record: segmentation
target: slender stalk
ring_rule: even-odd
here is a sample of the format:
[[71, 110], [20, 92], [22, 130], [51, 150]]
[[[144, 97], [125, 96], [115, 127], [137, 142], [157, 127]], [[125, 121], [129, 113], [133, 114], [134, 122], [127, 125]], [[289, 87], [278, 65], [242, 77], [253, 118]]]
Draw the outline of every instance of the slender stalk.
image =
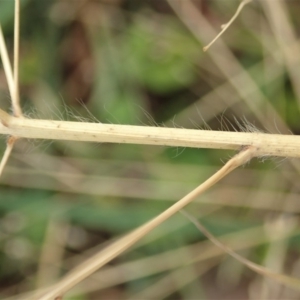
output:
[[3, 156], [0, 163], [0, 176], [2, 175], [4, 168], [8, 160], [13, 148], [14, 144], [16, 140], [16, 138], [14, 137], [10, 137], [7, 142], [7, 145]]
[[187, 217], [208, 239], [218, 247], [252, 270], [257, 273], [270, 278], [280, 283], [282, 283], [289, 287], [300, 290], [300, 279], [283, 274], [274, 272], [267, 268], [252, 262], [236, 253], [236, 252], [224, 244], [217, 238], [212, 234], [195, 218], [186, 212], [182, 210], [181, 213]]
[[245, 5], [252, 1], [253, 0], [243, 0], [238, 7], [237, 11], [227, 24], [222, 25], [222, 29], [220, 33], [206, 46], [202, 48], [204, 52], [208, 50], [211, 45], [225, 32], [238, 16]]
[[146, 235], [162, 223], [168, 219], [184, 207], [190, 203], [196, 198], [219, 181], [228, 174], [238, 167], [248, 162], [252, 157], [256, 156], [257, 147], [247, 147], [231, 159], [218, 171], [192, 191], [185, 196], [152, 220], [108, 246], [76, 268], [75, 270], [65, 277], [48, 292], [43, 296], [38, 298], [41, 300], [49, 300], [56, 299], [56, 297], [60, 297], [77, 284], [89, 276], [97, 270], [128, 249]]
[[13, 98], [14, 92], [14, 85], [15, 87], [14, 80], [12, 70], [8, 54], [7, 49], [4, 38], [2, 28], [0, 23], [0, 53], [3, 66], [5, 74], [7, 79], [9, 91], [11, 96], [11, 98]]
[[[211, 49], [208, 53], [215, 65], [225, 77], [228, 82], [236, 90], [238, 97], [240, 97], [254, 114], [259, 121], [267, 127], [271, 127], [275, 124], [266, 118], [265, 111], [272, 115], [272, 120], [274, 119], [280, 128], [288, 133], [288, 129], [283, 119], [274, 108], [268, 98], [263, 94], [261, 89], [249, 74], [248, 70], [244, 68], [242, 64], [236, 58], [226, 44], [221, 40], [218, 41], [218, 47]], [[178, 1], [170, 0], [166, 0], [171, 7], [182, 22], [199, 41], [201, 43], [205, 43], [212, 38], [210, 37], [218, 35], [206, 18], [206, 17], [197, 7], [193, 1], [189, 0], [180, 1], [180, 6], [178, 5]], [[262, 104], [266, 108], [262, 111]]]
[[15, 116], [18, 117], [22, 116], [22, 113], [20, 105], [19, 88], [19, 48], [20, 26], [20, 0], [15, 0], [15, 13], [14, 34], [14, 89], [13, 93], [12, 102], [13, 111]]
[[300, 157], [300, 136], [288, 135], [270, 134], [255, 132], [231, 132], [204, 130], [174, 128], [120, 125], [97, 123], [73, 122], [45, 120], [35, 120], [13, 117], [0, 110], [0, 134], [15, 136], [22, 138], [78, 141], [91, 142], [124, 143], [131, 144], [157, 145], [180, 147], [206, 148], [219, 149], [240, 150], [243, 146], [251, 145], [257, 148], [257, 156], [299, 157]]
[[[8, 85], [12, 101], [12, 105], [13, 111], [15, 116], [18, 117], [22, 116], [22, 113], [19, 102], [19, 71], [18, 73], [19, 65], [19, 36], [20, 4], [20, 0], [15, 0], [15, 13], [14, 36], [14, 74], [12, 74], [12, 70], [7, 51], [7, 49], [3, 35], [2, 29], [0, 24], [0, 53], [2, 60], [6, 77], [8, 82]], [[17, 138], [12, 135], [8, 140], [6, 149], [0, 163], [0, 177], [2, 174], [5, 166], [13, 149], [14, 144]], [[4, 112], [0, 110], [0, 119], [3, 125], [3, 126], [7, 126], [7, 123], [10, 118], [11, 117]]]

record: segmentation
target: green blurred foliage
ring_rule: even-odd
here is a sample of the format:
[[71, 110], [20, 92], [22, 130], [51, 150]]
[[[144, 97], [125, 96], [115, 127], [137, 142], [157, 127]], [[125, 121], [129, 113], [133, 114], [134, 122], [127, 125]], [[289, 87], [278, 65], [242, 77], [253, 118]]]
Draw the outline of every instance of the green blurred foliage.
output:
[[[121, 1], [111, 5], [100, 1], [87, 1], [86, 5], [76, 11], [76, 0], [74, 4], [74, 15], [62, 17], [54, 15], [64, 10], [64, 1], [53, 1], [22, 0], [20, 77], [22, 105], [27, 115], [57, 119], [77, 120], [76, 115], [91, 122], [109, 122], [119, 124], [162, 125], [191, 106], [224, 81], [218, 69], [202, 51], [202, 45], [186, 28], [175, 14], [158, 1]], [[83, 251], [96, 244], [125, 233], [154, 217], [170, 205], [167, 194], [161, 199], [130, 198], [119, 196], [87, 195], [64, 190], [68, 183], [61, 182], [59, 178], [49, 176], [49, 188], [24, 186], [15, 182], [1, 185], [0, 214], [4, 219], [14, 211], [27, 220], [19, 231], [5, 231], [4, 225], [0, 221], [0, 237], [5, 245], [19, 236], [25, 239], [33, 246], [29, 256], [22, 259], [10, 256], [4, 245], [0, 251], [0, 277], [5, 283], [0, 289], [15, 285], [25, 280], [28, 290], [35, 288], [34, 277], [49, 225], [54, 215], [85, 231], [89, 241], [79, 249], [68, 244], [64, 259], [72, 257], [74, 253]], [[69, 158], [79, 159], [102, 160], [120, 161], [120, 163], [99, 171], [103, 177], [119, 177], [121, 185], [123, 178], [141, 179], [157, 181], [153, 189], [165, 191], [159, 182], [163, 173], [165, 182], [174, 180], [184, 187], [187, 182], [196, 186], [209, 175], [201, 170], [207, 166], [213, 166], [215, 170], [222, 165], [221, 158], [225, 160], [233, 155], [232, 151], [128, 145], [90, 144], [58, 141], [44, 146], [29, 145], [24, 152], [18, 148], [19, 153], [44, 151], [69, 163]], [[237, 24], [224, 38], [231, 50], [283, 118], [295, 131], [300, 130], [298, 105], [286, 72], [269, 84], [265, 82], [263, 66], [251, 70], [255, 64], [261, 62], [263, 53], [260, 37], [237, 20]], [[172, 228], [181, 223], [187, 225], [121, 257], [119, 261], [157, 254], [204, 239], [203, 234], [181, 216], [176, 216], [167, 221], [161, 228]], [[262, 214], [254, 218], [251, 214], [251, 209], [228, 208], [205, 218], [204, 222], [208, 229], [218, 235], [235, 232], [261, 224]], [[13, 31], [13, 1], [0, 1], [0, 19], [11, 51]], [[222, 10], [219, 1], [207, 1], [207, 16], [213, 23], [218, 15], [223, 22], [224, 13], [232, 10], [236, 3], [226, 4]], [[128, 289], [128, 293], [140, 290], [162, 278], [165, 273], [134, 280], [120, 289]], [[187, 299], [191, 297], [187, 291], [194, 288], [205, 295], [203, 285], [196, 281], [176, 295]], [[1, 86], [1, 108], [9, 105], [8, 90]], [[252, 163], [253, 170], [272, 168], [274, 164]], [[69, 164], [89, 177], [89, 168], [78, 167], [76, 163]], [[197, 166], [197, 171], [183, 173], [180, 169], [185, 166]], [[263, 260], [265, 245], [257, 250], [257, 260]], [[12, 157], [14, 166], [21, 169], [28, 166]], [[163, 164], [179, 167], [166, 173]], [[142, 171], [133, 169], [136, 162], [143, 164]], [[95, 299], [83, 294], [71, 299]], [[299, 245], [300, 237], [294, 237], [292, 245]], [[192, 120], [197, 128], [201, 116], [198, 120]], [[5, 147], [4, 138], [1, 143], [2, 153]], [[87, 90], [86, 94], [78, 95], [78, 91]], [[233, 118], [230, 108], [226, 116]], [[122, 162], [128, 162], [125, 168], [121, 168]], [[194, 213], [202, 212], [198, 205]], [[81, 179], [77, 184], [84, 185], [85, 181]], [[106, 15], [114, 20], [106, 21]], [[256, 181], [263, 180], [257, 174]]]

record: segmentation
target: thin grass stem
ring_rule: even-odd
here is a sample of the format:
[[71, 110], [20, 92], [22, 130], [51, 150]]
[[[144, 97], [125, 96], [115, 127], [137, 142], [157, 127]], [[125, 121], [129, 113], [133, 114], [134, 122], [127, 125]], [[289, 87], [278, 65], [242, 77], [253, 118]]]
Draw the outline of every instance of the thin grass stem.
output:
[[11, 65], [9, 58], [5, 41], [3, 34], [2, 28], [0, 23], [0, 53], [4, 70], [7, 79], [9, 91], [12, 99], [14, 95], [14, 85], [15, 87], [14, 80]]
[[254, 147], [247, 147], [230, 160], [218, 171], [195, 189], [162, 213], [147, 223], [113, 243], [86, 261], [63, 279], [51, 289], [52, 290], [38, 299], [41, 300], [50, 300], [63, 295], [69, 290], [100, 268], [125, 251], [162, 223], [168, 219], [184, 207], [190, 203], [196, 198], [219, 181], [228, 174], [241, 165], [242, 165], [249, 161], [254, 156], [257, 149]]
[[15, 0], [15, 8], [14, 21], [15, 19], [14, 26], [14, 90], [13, 94], [12, 101], [13, 112], [16, 117], [18, 117], [22, 116], [22, 113], [20, 105], [19, 88], [19, 49], [20, 27], [20, 0]]
[[16, 138], [14, 137], [10, 137], [7, 142], [6, 150], [5, 151], [0, 163], [0, 178], [2, 174], [5, 166], [12, 151], [14, 144], [16, 140]]
[[251, 145], [257, 148], [256, 156], [300, 157], [300, 136], [289, 135], [271, 134], [256, 132], [234, 132], [203, 130], [176, 128], [155, 127], [107, 124], [99, 123], [73, 122], [45, 120], [35, 120], [13, 117], [0, 110], [0, 134], [20, 137], [21, 138], [77, 141], [88, 142], [97, 142], [154, 145], [181, 147], [203, 148], [236, 150], [239, 151], [242, 147]]
[[220, 38], [220, 37], [230, 26], [238, 16], [245, 5], [251, 2], [253, 0], [243, 0], [238, 7], [237, 10], [233, 16], [228, 23], [224, 24], [221, 26], [222, 30], [221, 31], [207, 46], [203, 47], [203, 51], [205, 52], [206, 51], [214, 44], [216, 40]]
[[243, 257], [238, 254], [230, 248], [221, 242], [212, 234], [195, 218], [189, 214], [185, 210], [180, 212], [187, 217], [209, 240], [224, 251], [249, 268], [255, 272], [259, 274], [270, 278], [280, 283], [282, 283], [289, 287], [300, 290], [300, 279], [274, 272], [268, 269], [250, 261]]

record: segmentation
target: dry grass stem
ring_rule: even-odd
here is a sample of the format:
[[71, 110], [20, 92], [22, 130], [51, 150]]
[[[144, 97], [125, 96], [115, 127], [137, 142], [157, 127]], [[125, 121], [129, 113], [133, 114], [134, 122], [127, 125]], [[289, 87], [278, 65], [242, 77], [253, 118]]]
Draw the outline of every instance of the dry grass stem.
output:
[[15, 15], [14, 30], [14, 90], [12, 99], [12, 103], [13, 111], [15, 116], [18, 117], [22, 116], [22, 113], [20, 105], [19, 90], [19, 48], [20, 26], [20, 0], [15, 0], [15, 12], [14, 17]]
[[[0, 24], [0, 52], [5, 73], [8, 83], [8, 85], [12, 101], [12, 105], [13, 111], [15, 116], [18, 117], [22, 116], [22, 113], [19, 101], [19, 49], [20, 27], [20, 0], [15, 0], [15, 11], [14, 18], [15, 16], [14, 33], [14, 74], [12, 74], [12, 70], [7, 51], [7, 49], [3, 35], [2, 29]], [[0, 177], [11, 153], [16, 139], [16, 138], [12, 136], [8, 139], [7, 146], [0, 164]], [[0, 119], [4, 122], [1, 124], [6, 124], [5, 116], [3, 120], [0, 115]]]
[[14, 137], [10, 137], [7, 142], [6, 150], [5, 150], [4, 154], [0, 163], [0, 176], [2, 175], [4, 168], [12, 151], [14, 144], [16, 140], [16, 138]]
[[[91, 280], [83, 282], [79, 287], [84, 289], [89, 292], [104, 289], [122, 283], [162, 272], [166, 270], [174, 270], [185, 265], [198, 263], [224, 255], [224, 251], [218, 247], [213, 247], [210, 240], [198, 242], [195, 244], [187, 246], [185, 251], [198, 254], [191, 256], [183, 256], [181, 260], [177, 260], [182, 254], [181, 248], [172, 249], [172, 250], [144, 258], [119, 264], [116, 266], [106, 266], [106, 268], [100, 270], [91, 276]], [[248, 229], [245, 229], [238, 232], [229, 233], [218, 238], [223, 244], [230, 244], [235, 251], [249, 249], [269, 242], [282, 241], [283, 235], [274, 235], [270, 238], [266, 238], [262, 225]], [[38, 297], [52, 288], [42, 289], [32, 292], [28, 292], [11, 297], [7, 299], [12, 300], [39, 299]], [[158, 264], [157, 261], [166, 261], [166, 255], [173, 262], [166, 265]], [[283, 238], [299, 236], [299, 231], [295, 230]], [[79, 293], [75, 289], [70, 292], [70, 297]], [[75, 261], [85, 259], [86, 255], [83, 259], [80, 254], [76, 256]], [[148, 238], [141, 241], [137, 246], [144, 245], [144, 242], [149, 240]], [[75, 263], [73, 258], [66, 260], [72, 265]], [[127, 274], [125, 279], [122, 274]], [[103, 282], [103, 278], [108, 279]], [[89, 249], [87, 253], [91, 251]], [[99, 283], [101, 280], [101, 286]]]
[[44, 120], [35, 120], [13, 117], [0, 110], [0, 134], [15, 136], [22, 138], [39, 139], [62, 140], [92, 142], [124, 143], [129, 144], [159, 145], [166, 146], [185, 147], [240, 150], [244, 145], [251, 145], [257, 148], [256, 155], [259, 156], [300, 157], [300, 136], [272, 134], [268, 134], [257, 132], [229, 132], [205, 130], [140, 126], [122, 125], [117, 125], [98, 123], [75, 122]]
[[273, 272], [270, 270], [248, 260], [241, 256], [225, 245], [221, 242], [212, 234], [196, 219], [185, 211], [180, 211], [206, 236], [206, 237], [218, 247], [252, 270], [264, 276], [266, 276], [278, 282], [295, 289], [300, 290], [300, 279], [295, 278], [282, 274]]
[[0, 23], [0, 53], [4, 70], [6, 78], [7, 78], [8, 86], [11, 97], [12, 99], [14, 96], [14, 85], [15, 87], [14, 80], [11, 65], [8, 54], [7, 49], [4, 38], [2, 28]]
[[[260, 122], [262, 124], [266, 127], [270, 127], [274, 125], [273, 121], [271, 122], [267, 119], [261, 108], [263, 104], [275, 120], [278, 127], [281, 132], [289, 132], [289, 131], [284, 121], [270, 103], [269, 99], [262, 93], [261, 89], [249, 74], [248, 70], [245, 70], [243, 66], [223, 41], [219, 40], [217, 50], [213, 49], [208, 53], [214, 62], [215, 65], [221, 72], [232, 86], [240, 99], [244, 101]], [[206, 18], [193, 2], [189, 0], [182, 1], [180, 6], [176, 5], [176, 1], [167, 0], [169, 4], [181, 20], [197, 39], [202, 43], [210, 40], [210, 37], [217, 34]]]
[[207, 51], [215, 42], [229, 27], [234, 21], [238, 16], [245, 5], [251, 2], [253, 0], [243, 0], [238, 7], [236, 12], [233, 16], [228, 23], [224, 24], [221, 26], [222, 30], [221, 31], [207, 46], [203, 47], [203, 51]]
[[56, 285], [53, 288], [50, 292], [39, 298], [39, 300], [50, 300], [54, 298], [65, 294], [69, 290], [83, 280], [100, 268], [125, 251], [158, 226], [191, 202], [197, 197], [239, 166], [247, 163], [250, 159], [256, 155], [257, 148], [250, 146], [245, 148], [231, 159], [218, 171], [203, 183], [169, 208], [159, 215], [147, 223], [120, 239], [110, 245], [86, 261], [63, 279]]

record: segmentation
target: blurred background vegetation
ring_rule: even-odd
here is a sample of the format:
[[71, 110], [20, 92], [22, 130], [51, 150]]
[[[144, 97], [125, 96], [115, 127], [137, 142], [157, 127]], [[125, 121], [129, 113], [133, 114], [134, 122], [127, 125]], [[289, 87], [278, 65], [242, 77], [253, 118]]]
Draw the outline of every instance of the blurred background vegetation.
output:
[[[257, 0], [246, 6], [239, 17], [219, 41], [205, 54], [201, 49], [220, 31], [220, 26], [230, 19], [240, 2], [235, 0], [144, 0], [23, 0], [21, 14], [21, 50], [20, 75], [22, 106], [27, 117], [122, 124], [199, 128], [208, 126], [214, 130], [234, 130], [234, 118], [247, 120], [264, 131], [287, 134], [300, 132], [299, 54], [298, 47], [300, 1]], [[57, 141], [25, 141], [19, 141], [0, 180], [0, 298], [21, 299], [21, 294], [44, 287], [57, 281], [60, 277], [111, 240], [137, 227], [164, 210], [207, 178], [231, 156], [233, 152], [205, 149], [189, 149], [117, 144], [98, 144]], [[212, 244], [183, 216], [177, 215], [162, 225], [131, 250], [121, 256], [66, 295], [65, 299], [298, 299], [298, 293], [259, 276], [223, 253]], [[275, 271], [300, 277], [298, 214], [300, 210], [299, 195], [299, 162], [295, 160], [255, 161], [236, 171], [188, 207], [188, 211], [203, 222], [209, 230], [244, 256]], [[0, 19], [11, 54], [13, 46], [13, 1], [1, 0], [0, 5]], [[0, 106], [10, 111], [10, 100], [3, 68], [0, 72]], [[5, 148], [5, 136], [1, 142], [1, 154]]]

